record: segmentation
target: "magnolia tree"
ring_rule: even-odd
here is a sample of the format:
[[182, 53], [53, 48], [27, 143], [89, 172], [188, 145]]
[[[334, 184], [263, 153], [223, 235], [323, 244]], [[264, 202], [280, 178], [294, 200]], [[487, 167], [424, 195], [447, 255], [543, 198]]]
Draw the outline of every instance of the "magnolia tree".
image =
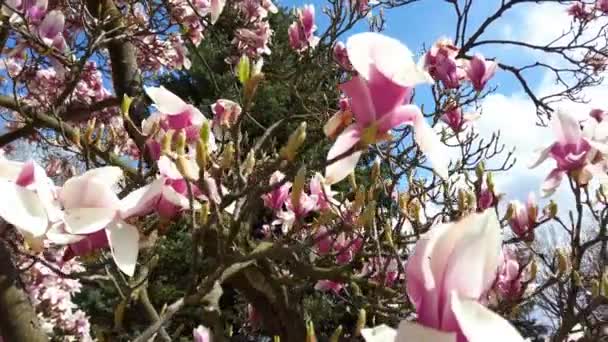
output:
[[[397, 39], [383, 34], [386, 10], [402, 11], [418, 0], [364, 1], [331, 0], [321, 9], [303, 4], [290, 13], [267, 0], [191, 0], [143, 1], [11, 0], [2, 2], [0, 34], [4, 134], [0, 136], [0, 264], [0, 335], [6, 341], [172, 340], [221, 341], [239, 336], [291, 341], [340, 340], [393, 341], [518, 341], [548, 338], [557, 341], [604, 338], [608, 313], [607, 245], [608, 192], [605, 188], [608, 146], [607, 112], [596, 108], [584, 117], [556, 108], [565, 101], [585, 102], [584, 89], [600, 84], [606, 63], [608, 1], [496, 0], [491, 13], [480, 21], [469, 20], [475, 7], [474, 0], [446, 0], [435, 5], [453, 9], [454, 30], [416, 55]], [[500, 73], [513, 79], [537, 108], [538, 124], [552, 126], [556, 138], [539, 147], [539, 158], [531, 167], [550, 162], [554, 166], [538, 189], [542, 197], [564, 192], [572, 206], [559, 210], [555, 201], [542, 208], [533, 196], [506, 204], [492, 180], [514, 165], [513, 151], [500, 142], [500, 132], [479, 132], [475, 125], [484, 98], [496, 90], [491, 79]], [[502, 16], [517, 8], [553, 3], [571, 15], [571, 25], [546, 45], [491, 37], [492, 28]], [[191, 68], [208, 79], [214, 98], [208, 103], [194, 99], [205, 90], [179, 94], [160, 85], [168, 78], [187, 79]], [[492, 51], [506, 46], [534, 53], [536, 60], [521, 64], [492, 57]], [[113, 308], [108, 315], [87, 311], [79, 295], [101, 290], [106, 294], [100, 304]], [[558, 83], [553, 92], [536, 93], [530, 79], [534, 73], [547, 75]], [[160, 302], [163, 285], [179, 289], [179, 296], [170, 302]], [[565, 238], [559, 247], [546, 243], [549, 229]], [[170, 263], [166, 259], [168, 245], [180, 256]], [[272, 116], [264, 112], [271, 104], [280, 110]], [[367, 24], [370, 32], [350, 34]], [[35, 151], [36, 159], [23, 152], [25, 147]], [[177, 280], [170, 269], [184, 270]]]

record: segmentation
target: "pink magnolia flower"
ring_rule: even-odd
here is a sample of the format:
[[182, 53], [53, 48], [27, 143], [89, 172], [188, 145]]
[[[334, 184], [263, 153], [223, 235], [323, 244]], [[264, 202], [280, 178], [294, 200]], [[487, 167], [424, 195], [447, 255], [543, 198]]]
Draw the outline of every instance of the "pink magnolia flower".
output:
[[339, 100], [339, 111], [334, 114], [326, 123], [323, 128], [324, 133], [328, 138], [333, 139], [337, 137], [341, 133], [349, 126], [352, 124], [353, 116], [351, 109], [350, 102], [351, 101], [347, 98], [344, 97]]
[[56, 200], [55, 186], [42, 167], [32, 161], [25, 163], [13, 162], [0, 158], [0, 202], [0, 217], [30, 237], [37, 238], [43, 236], [51, 224], [61, 219], [62, 213]]
[[332, 292], [336, 294], [340, 294], [338, 293], [344, 288], [344, 284], [335, 281], [329, 280], [319, 280], [315, 285], [315, 289], [319, 291], [326, 292]]
[[46, 14], [46, 15], [40, 24], [38, 28], [38, 33], [40, 37], [46, 45], [54, 47], [61, 51], [65, 50], [67, 46], [64, 38], [62, 33], [64, 29], [65, 22], [65, 18], [62, 12], [58, 10], [54, 10]]
[[236, 124], [241, 114], [242, 110], [241, 106], [237, 103], [230, 100], [219, 99], [211, 106], [214, 116], [213, 123], [214, 127], [218, 127], [222, 126], [228, 128], [229, 128]]
[[517, 299], [522, 295], [523, 289], [522, 269], [521, 269], [516, 256], [513, 250], [508, 248], [503, 248], [501, 255], [501, 259], [499, 271], [497, 276], [495, 288], [500, 296], [506, 299]]
[[480, 186], [479, 192], [477, 195], [477, 207], [478, 211], [483, 211], [489, 208], [493, 207], [497, 204], [498, 200], [492, 189], [488, 186], [486, 180], [485, 176]]
[[287, 210], [295, 215], [296, 220], [305, 218], [308, 214], [314, 211], [317, 207], [317, 203], [318, 199], [317, 195], [310, 194], [310, 195], [302, 191], [298, 200], [299, 201], [294, 202], [291, 196], [287, 198], [286, 204]]
[[210, 0], [210, 13], [211, 23], [212, 25], [216, 23], [225, 6], [226, 0]]
[[513, 232], [519, 237], [523, 238], [532, 239], [534, 238], [533, 229], [537, 220], [538, 208], [535, 199], [534, 194], [530, 192], [526, 205], [523, 204], [516, 200], [511, 202], [510, 205], [513, 211], [511, 218], [509, 218], [509, 223]]
[[[291, 182], [286, 182], [277, 187], [269, 193], [262, 195], [262, 198], [266, 207], [275, 211], [282, 209], [283, 205], [289, 197], [289, 191], [291, 187]], [[275, 171], [271, 176], [269, 184], [271, 186], [280, 182], [284, 179], [285, 175], [279, 171]]]
[[[140, 216], [153, 212], [157, 212], [159, 216], [165, 219], [170, 219], [176, 216], [180, 212], [190, 208], [190, 202], [188, 198], [188, 189], [186, 181], [178, 170], [175, 164], [167, 156], [162, 156], [157, 163], [159, 169], [160, 175], [155, 181], [127, 195], [122, 201], [127, 209], [124, 213], [129, 216]], [[204, 193], [196, 184], [191, 183], [192, 192], [194, 197], [203, 200], [210, 200], [216, 203], [220, 203], [221, 199], [217, 185], [214, 179], [207, 177], [204, 182], [206, 188]], [[198, 169], [192, 160], [193, 174], [198, 175]], [[193, 201], [194, 209], [198, 209], [200, 205], [197, 201]]]
[[314, 5], [310, 4], [308, 5], [304, 5], [302, 9], [297, 9], [297, 20], [292, 23], [288, 29], [288, 35], [291, 48], [299, 52], [305, 51], [310, 48], [315, 48], [319, 41], [319, 38], [313, 35], [317, 28], [315, 24], [315, 10]]
[[601, 109], [592, 109], [589, 114], [592, 118], [594, 118], [597, 122], [601, 122], [607, 117], [608, 113], [605, 111]]
[[608, 0], [597, 0], [595, 6], [596, 8], [604, 13], [608, 13]]
[[[59, 192], [58, 198], [64, 209], [63, 226], [46, 236], [53, 242], [60, 244], [65, 243], [76, 244], [67, 251], [68, 257], [72, 254], [89, 253], [95, 248], [102, 248], [109, 246], [114, 260], [118, 267], [126, 274], [132, 276], [137, 262], [139, 234], [137, 227], [128, 224], [125, 220], [130, 216], [126, 214], [130, 209], [124, 201], [119, 200], [113, 188], [123, 177], [122, 169], [116, 167], [101, 167], [103, 168], [92, 169], [79, 176], [68, 179]], [[107, 244], [100, 232], [105, 232]], [[88, 241], [79, 243], [83, 238]]]
[[472, 84], [474, 89], [479, 92], [482, 91], [489, 79], [493, 77], [496, 71], [498, 64], [493, 61], [487, 61], [484, 56], [478, 53], [467, 63], [465, 69], [467, 77]]
[[[152, 99], [158, 112], [152, 115], [143, 122], [143, 133], [149, 135], [153, 134], [152, 129], [156, 122], [163, 131], [175, 130], [184, 130], [188, 143], [194, 143], [199, 139], [201, 126], [209, 120], [195, 107], [186, 103], [176, 95], [162, 87], [145, 87], [146, 94]], [[211, 150], [216, 150], [215, 137], [210, 133], [208, 143]], [[159, 151], [158, 141], [153, 139], [148, 143], [152, 151]], [[160, 157], [160, 155], [154, 155], [154, 157]]]
[[426, 53], [421, 61], [424, 67], [433, 78], [438, 81], [441, 81], [444, 87], [449, 88], [459, 88], [460, 82], [464, 77], [463, 71], [459, 67], [459, 62], [456, 60], [459, 50], [449, 39], [441, 39], [433, 45], [433, 47]]
[[351, 36], [347, 42], [347, 49], [350, 60], [358, 74], [349, 81], [341, 85], [341, 89], [351, 98], [352, 111], [356, 121], [342, 132], [328, 153], [327, 161], [333, 161], [326, 169], [325, 177], [329, 185], [337, 183], [353, 171], [362, 153], [360, 146], [387, 139], [390, 129], [406, 123], [414, 125], [415, 139], [432, 163], [438, 173], [445, 178], [447, 172], [444, 161], [436, 158], [442, 157], [436, 153], [440, 146], [439, 139], [425, 120], [418, 107], [409, 103], [414, 85], [428, 80], [426, 73], [418, 68], [411, 58], [411, 52], [398, 41], [380, 34], [368, 32]]
[[315, 173], [309, 184], [310, 192], [311, 195], [316, 197], [317, 200], [315, 206], [314, 211], [322, 211], [327, 210], [331, 208], [330, 204], [332, 203], [336, 204], [337, 202], [333, 197], [336, 192], [332, 191], [330, 185], [326, 184], [324, 177], [319, 173]]
[[212, 341], [209, 329], [201, 325], [198, 326], [198, 327], [193, 330], [193, 341], [196, 342], [212, 342]]
[[493, 210], [489, 209], [481, 213], [472, 214], [454, 223], [445, 223], [434, 227], [418, 241], [414, 253], [407, 262], [407, 292], [416, 309], [419, 325], [443, 332], [454, 333], [458, 342], [490, 340], [492, 335], [508, 336], [507, 341], [524, 341], [515, 329], [504, 320], [481, 305], [479, 301], [490, 288], [494, 282], [500, 262], [501, 239], [499, 222]]
[[463, 114], [461, 108], [457, 106], [451, 106], [440, 118], [443, 122], [447, 124], [455, 133], [461, 132], [466, 126], [470, 122], [478, 118], [478, 115], [472, 114]]
[[569, 15], [573, 17], [574, 19], [582, 21], [587, 21], [593, 19], [593, 13], [591, 8], [582, 2], [578, 1], [577, 1], [570, 6], [567, 11]]
[[343, 68], [347, 70], [351, 70], [352, 66], [348, 57], [348, 55], [345, 44], [341, 42], [337, 42], [333, 47], [333, 57], [336, 62]]
[[556, 162], [556, 166], [549, 174], [545, 180], [541, 188], [545, 196], [552, 194], [560, 184], [564, 174], [569, 174], [573, 172], [578, 172], [586, 174], [585, 178], [591, 178], [587, 175], [597, 174], [599, 170], [591, 165], [589, 157], [595, 156], [589, 152], [595, 149], [603, 154], [608, 153], [608, 146], [602, 143], [596, 141], [591, 137], [584, 134], [576, 119], [569, 113], [562, 110], [558, 110], [552, 119], [551, 123], [556, 137], [556, 141], [547, 147], [541, 150], [537, 159], [529, 168], [533, 168], [539, 165], [550, 157]]
[[370, 277], [380, 283], [387, 287], [391, 287], [395, 286], [398, 280], [399, 274], [399, 269], [398, 260], [394, 258], [378, 257], [372, 258], [364, 264], [363, 269], [361, 273], [364, 276]]

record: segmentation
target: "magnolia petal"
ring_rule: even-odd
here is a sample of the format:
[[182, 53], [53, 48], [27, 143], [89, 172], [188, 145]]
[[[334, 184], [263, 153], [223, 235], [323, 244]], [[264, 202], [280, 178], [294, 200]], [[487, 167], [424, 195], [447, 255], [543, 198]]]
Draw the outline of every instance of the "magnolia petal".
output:
[[162, 86], [158, 87], [143, 87], [146, 93], [154, 103], [154, 104], [158, 111], [164, 114], [173, 115], [182, 113], [186, 109], [187, 105], [183, 100]]
[[[349, 155], [340, 159], [327, 166], [325, 173], [325, 179], [328, 185], [334, 184], [340, 181], [349, 175], [354, 169], [361, 155], [361, 151], [356, 151]], [[332, 160], [344, 154], [356, 145], [360, 138], [358, 128], [354, 123], [346, 129], [336, 140], [328, 154], [327, 161]]]
[[130, 276], [133, 276], [136, 266], [139, 247], [138, 245], [139, 239], [139, 234], [136, 227], [125, 222], [118, 220], [109, 225], [106, 230], [107, 237], [110, 245], [113, 258], [116, 264], [121, 271]]
[[402, 106], [400, 110], [415, 112], [415, 118], [413, 123], [414, 127], [414, 137], [416, 142], [425, 154], [434, 170], [438, 175], [444, 179], [448, 179], [448, 165], [449, 161], [446, 158], [445, 148], [443, 146], [439, 137], [434, 131], [431, 126], [427, 123], [419, 109], [413, 105]]
[[59, 192], [59, 200], [65, 209], [86, 207], [91, 208], [117, 208], [120, 202], [117, 196], [110, 186], [109, 186], [101, 179], [97, 177], [93, 177], [89, 178], [80, 176], [72, 178], [66, 181]]
[[41, 166], [34, 162], [33, 161], [34, 173], [34, 187], [39, 198], [46, 211], [49, 222], [57, 222], [62, 218], [63, 214], [56, 199], [55, 192], [55, 186], [52, 180], [47, 175], [45, 170]]
[[36, 237], [43, 235], [46, 231], [48, 226], [48, 219], [44, 207], [36, 193], [30, 190], [26, 189], [6, 180], [0, 179], [0, 215], [4, 220], [18, 228]]
[[[452, 333], [447, 333], [407, 321], [401, 321], [399, 325], [396, 337], [394, 339], [395, 342], [416, 342], [420, 341], [445, 342], [456, 342], [456, 334]], [[392, 340], [382, 340], [385, 341], [394, 341]]]
[[211, 25], [215, 24], [223, 10], [225, 5], [226, 0], [211, 0], [210, 12], [211, 20]]
[[462, 332], [470, 342], [484, 342], [488, 341], [499, 342], [513, 342], [524, 341], [524, 339], [516, 329], [506, 320], [474, 300], [462, 298], [456, 295], [451, 295], [451, 306]]
[[100, 180], [104, 184], [109, 186], [113, 186], [120, 182], [124, 178], [124, 174], [121, 168], [114, 166], [106, 166], [88, 170], [79, 177], [90, 179], [94, 178]]
[[558, 142], [569, 143], [577, 143], [582, 136], [582, 132], [579, 124], [575, 117], [571, 113], [560, 108], [556, 111], [555, 115], [552, 120], [552, 126], [557, 138]]
[[557, 169], [553, 169], [549, 174], [541, 186], [541, 192], [543, 193], [543, 197], [547, 197], [553, 194], [557, 188], [561, 183], [564, 173], [563, 171]]
[[463, 232], [454, 246], [450, 257], [445, 267], [446, 272], [443, 281], [444, 290], [448, 293], [450, 289], [454, 289], [458, 294], [467, 298], [480, 298], [485, 291], [490, 287], [495, 279], [500, 260], [500, 253], [502, 240], [500, 224], [493, 207], [480, 214], [472, 214], [472, 220], [464, 227], [455, 227], [451, 229], [461, 228]]
[[68, 233], [82, 235], [91, 234], [104, 228], [110, 224], [116, 216], [117, 212], [115, 208], [73, 208], [71, 209], [66, 209], [64, 217], [65, 225], [65, 229]]
[[370, 32], [366, 32], [353, 35], [347, 40], [346, 46], [349, 58], [356, 71], [364, 78], [369, 80], [371, 75], [371, 67], [374, 66], [386, 77], [404, 87], [409, 87], [424, 82], [429, 83], [432, 81], [426, 72], [419, 67], [412, 58], [413, 54], [406, 46], [396, 39], [388, 37], [378, 33]]
[[63, 230], [64, 224], [59, 224], [50, 228], [46, 233], [46, 239], [52, 243], [59, 245], [65, 245], [75, 243], [85, 238], [87, 236], [80, 235], [76, 235], [70, 234]]
[[531, 169], [536, 167], [542, 163], [549, 157], [552, 146], [551, 144], [550, 146], [549, 146], [538, 151], [538, 156], [537, 156], [535, 161], [531, 162], [527, 167]]
[[20, 162], [11, 161], [0, 157], [0, 179], [6, 179], [11, 181], [15, 181], [18, 177], [24, 164]]
[[592, 148], [598, 151], [602, 154], [604, 155], [608, 155], [608, 144], [603, 143], [588, 139], [585, 139], [589, 144]]
[[[171, 186], [164, 186], [163, 189], [162, 196], [169, 202], [183, 209], [188, 209], [190, 206], [190, 202], [188, 198], [174, 190]], [[193, 200], [193, 204], [195, 209], [201, 206], [196, 200]]]
[[48, 13], [47, 13], [43, 20], [39, 25], [38, 30], [40, 37], [47, 45], [51, 45], [56, 37], [63, 31], [65, 23], [65, 17], [61, 11], [57, 10], [54, 10]]
[[361, 329], [361, 334], [366, 342], [387, 342], [394, 341], [397, 333], [394, 329], [387, 326], [383, 324], [372, 328]]
[[158, 178], [153, 182], [130, 193], [127, 196], [120, 200], [120, 217], [124, 219], [134, 216], [144, 215], [154, 210], [155, 205], [162, 193], [164, 185], [164, 179]]
[[355, 76], [350, 80], [340, 85], [341, 90], [345, 92], [347, 96], [349, 96], [351, 100], [351, 106], [353, 114], [356, 119], [358, 125], [362, 127], [366, 127], [373, 123], [376, 119], [376, 114], [374, 105], [368, 85], [364, 79], [358, 76]]

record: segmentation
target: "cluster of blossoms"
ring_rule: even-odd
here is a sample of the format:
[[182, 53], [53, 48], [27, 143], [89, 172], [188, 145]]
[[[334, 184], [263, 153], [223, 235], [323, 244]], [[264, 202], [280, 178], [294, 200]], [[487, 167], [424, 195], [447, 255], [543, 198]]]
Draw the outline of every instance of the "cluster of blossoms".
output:
[[469, 81], [474, 89], [479, 92], [482, 91], [489, 79], [495, 74], [497, 66], [496, 62], [486, 60], [482, 54], [475, 54], [471, 59], [458, 58], [459, 50], [449, 39], [441, 39], [426, 53], [420, 63], [436, 81], [440, 81], [443, 86], [448, 89], [455, 89], [460, 87], [463, 81]]
[[568, 14], [576, 20], [583, 22], [590, 21], [596, 17], [595, 9], [599, 15], [608, 14], [608, 1], [604, 0], [596, 0], [595, 5], [585, 3], [579, 0], [580, 1], [576, 1], [569, 6], [567, 10]]
[[316, 47], [319, 42], [319, 38], [314, 35], [317, 28], [315, 24], [315, 9], [313, 5], [309, 4], [304, 6], [302, 9], [298, 9], [296, 14], [297, 18], [290, 26], [288, 30], [289, 40], [291, 48], [298, 52], [302, 52]]
[[[18, 261], [17, 265], [26, 269], [21, 276], [30, 299], [34, 305], [44, 331], [50, 336], [61, 335], [64, 341], [80, 341], [84, 342], [93, 341], [90, 335], [90, 324], [88, 318], [84, 312], [78, 309], [72, 300], [74, 295], [81, 291], [82, 286], [79, 280], [67, 278], [62, 274], [70, 274], [84, 271], [84, 267], [75, 260], [63, 262], [61, 254], [50, 248], [46, 248], [38, 257], [44, 259], [46, 263], [55, 268], [51, 269], [40, 262], [21, 256]], [[57, 273], [56, 269], [62, 271], [61, 275]]]
[[236, 62], [240, 56], [246, 55], [253, 60], [258, 60], [264, 55], [269, 55], [271, 52], [269, 46], [273, 33], [268, 20], [269, 13], [277, 13], [278, 9], [271, 0], [239, 0], [233, 2], [233, 6], [244, 22], [248, 24], [235, 30], [235, 36], [232, 43], [236, 48], [235, 58], [230, 60]]
[[548, 175], [541, 188], [544, 195], [548, 196], [555, 192], [562, 180], [564, 175], [572, 176], [579, 185], [587, 184], [594, 177], [604, 177], [608, 166], [606, 158], [608, 151], [608, 132], [606, 128], [608, 122], [603, 120], [602, 111], [594, 110], [584, 124], [583, 129], [572, 113], [562, 110], [558, 110], [552, 119], [551, 124], [557, 140], [541, 150], [536, 161], [531, 164], [530, 169], [542, 164], [546, 159], [551, 158], [556, 162], [556, 166]]

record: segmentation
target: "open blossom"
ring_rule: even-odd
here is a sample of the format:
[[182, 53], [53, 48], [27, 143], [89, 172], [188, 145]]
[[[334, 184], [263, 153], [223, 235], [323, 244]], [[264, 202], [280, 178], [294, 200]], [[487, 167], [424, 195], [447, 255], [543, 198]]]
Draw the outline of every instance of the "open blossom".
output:
[[342, 97], [339, 101], [339, 109], [325, 124], [323, 128], [324, 133], [329, 139], [334, 139], [348, 127], [352, 124], [353, 118], [353, 114], [351, 108], [350, 101], [348, 98]]
[[[209, 120], [195, 107], [187, 103], [171, 92], [162, 87], [145, 87], [146, 94], [152, 99], [158, 112], [154, 113], [142, 123], [143, 129], [143, 133], [149, 136], [147, 143], [148, 147], [153, 159], [157, 160], [160, 156], [160, 144], [161, 132], [154, 132], [153, 129], [156, 125], [164, 132], [171, 130], [184, 130], [188, 143], [192, 144], [198, 141], [202, 124]], [[211, 133], [207, 142], [211, 150], [216, 150], [215, 137]]]
[[608, 13], [608, 0], [597, 0], [595, 7], [599, 10], [605, 13]]
[[315, 10], [314, 5], [310, 4], [308, 5], [304, 5], [302, 9], [298, 9], [297, 14], [297, 19], [292, 23], [288, 29], [289, 41], [291, 48], [297, 51], [301, 52], [310, 48], [315, 48], [319, 41], [319, 37], [313, 36], [317, 28], [315, 24]]
[[608, 115], [608, 114], [605, 110], [599, 109], [592, 109], [588, 115], [595, 119], [598, 123], [603, 121]]
[[447, 124], [455, 133], [459, 133], [465, 128], [467, 124], [474, 120], [478, 118], [478, 115], [472, 114], [466, 114], [462, 113], [462, 109], [457, 106], [450, 106], [440, 118], [443, 122]]
[[587, 21], [591, 19], [593, 19], [593, 12], [591, 7], [580, 1], [576, 1], [569, 7], [567, 11], [569, 15], [573, 17], [574, 19], [582, 21]]
[[433, 45], [433, 46], [424, 56], [421, 60], [423, 63], [424, 68], [436, 81], [441, 81], [444, 87], [449, 88], [458, 88], [461, 80], [465, 77], [463, 70], [459, 66], [459, 61], [456, 60], [459, 50], [449, 39], [441, 39]]
[[595, 157], [596, 152], [603, 154], [608, 153], [608, 146], [601, 142], [596, 141], [594, 136], [590, 136], [590, 134], [595, 134], [595, 130], [586, 130], [585, 135], [576, 119], [569, 113], [562, 110], [558, 110], [552, 119], [551, 123], [556, 137], [556, 141], [547, 147], [541, 150], [537, 159], [529, 168], [533, 168], [539, 165], [550, 157], [555, 161], [556, 167], [549, 173], [541, 188], [546, 197], [556, 190], [565, 174], [569, 174], [576, 173], [579, 181], [587, 182], [594, 174], [600, 174], [602, 170], [591, 164], [591, 157]]
[[40, 24], [38, 28], [38, 32], [40, 37], [46, 45], [54, 47], [61, 51], [65, 50], [67, 46], [64, 38], [62, 33], [64, 29], [65, 21], [65, 17], [62, 11], [54, 10], [46, 14], [46, 15]]
[[337, 42], [333, 47], [333, 56], [335, 61], [343, 68], [347, 70], [351, 70], [352, 66], [348, 57], [348, 55], [345, 44], [341, 42]]
[[310, 181], [309, 186], [311, 195], [316, 197], [316, 201], [314, 210], [319, 211], [327, 210], [331, 208], [330, 204], [338, 202], [333, 198], [336, 192], [331, 190], [331, 186], [326, 183], [324, 177], [320, 173], [316, 173]]
[[10, 161], [0, 157], [0, 201], [0, 217], [17, 228], [28, 237], [38, 238], [44, 235], [52, 223], [57, 222], [63, 217], [56, 199], [55, 187], [52, 181], [46, 174], [45, 170], [33, 161], [23, 163]]
[[494, 283], [500, 263], [501, 240], [500, 235], [500, 225], [494, 212], [490, 209], [482, 213], [473, 214], [453, 223], [445, 223], [434, 227], [417, 242], [414, 253], [407, 262], [407, 292], [417, 311], [417, 324], [405, 321], [401, 322], [397, 331], [383, 325], [372, 329], [364, 329], [363, 335], [367, 342], [400, 341], [475, 342], [490, 341], [496, 336], [501, 336], [502, 340], [511, 342], [524, 341], [515, 328], [505, 320], [478, 302]]
[[523, 290], [523, 278], [522, 280], [523, 273], [514, 251], [508, 248], [503, 248], [501, 256], [501, 261], [496, 281], [495, 288], [498, 293], [502, 298], [511, 300], [519, 298], [522, 294]]
[[466, 63], [465, 70], [467, 77], [472, 84], [474, 89], [479, 92], [482, 91], [489, 79], [493, 77], [496, 71], [497, 67], [497, 63], [493, 61], [489, 61], [484, 58], [484, 56], [478, 53], [474, 55], [472, 59]]
[[[275, 211], [282, 209], [283, 205], [289, 197], [289, 191], [291, 187], [291, 182], [285, 182], [270, 192], [262, 196], [263, 201], [265, 206]], [[269, 184], [272, 185], [277, 184], [284, 179], [285, 175], [279, 171], [275, 171], [271, 176]]]
[[538, 208], [533, 193], [530, 193], [526, 204], [525, 205], [516, 200], [510, 203], [511, 216], [509, 219], [509, 223], [513, 232], [519, 237], [529, 239], [534, 239], [533, 230], [537, 220]]
[[229, 128], [236, 124], [241, 114], [242, 110], [241, 106], [237, 103], [230, 100], [222, 99], [218, 99], [211, 107], [214, 115], [213, 124], [215, 128], [221, 126]]
[[437, 152], [441, 145], [437, 136], [430, 127], [417, 106], [409, 104], [414, 86], [419, 83], [428, 81], [428, 75], [418, 68], [411, 57], [412, 53], [397, 40], [375, 33], [362, 33], [351, 36], [347, 42], [347, 49], [350, 60], [358, 74], [349, 81], [342, 84], [341, 88], [350, 98], [355, 123], [346, 128], [335, 141], [327, 156], [328, 161], [334, 160], [326, 169], [325, 178], [329, 184], [337, 183], [353, 171], [362, 153], [359, 146], [386, 140], [390, 130], [402, 124], [410, 124], [414, 126], [416, 141], [441, 176], [445, 177], [447, 173], [445, 163], [437, 158], [441, 157]]

